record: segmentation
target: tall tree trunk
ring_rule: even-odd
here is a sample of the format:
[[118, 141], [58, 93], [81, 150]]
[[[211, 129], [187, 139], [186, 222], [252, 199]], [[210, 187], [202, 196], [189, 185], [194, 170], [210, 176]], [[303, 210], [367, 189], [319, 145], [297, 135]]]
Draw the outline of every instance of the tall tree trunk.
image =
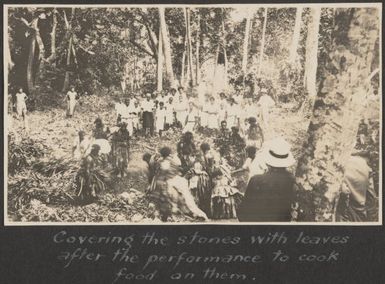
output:
[[200, 81], [200, 53], [199, 55], [200, 49], [200, 12], [198, 8], [197, 11], [197, 24], [196, 43], [196, 85], [199, 85]]
[[69, 40], [67, 52], [66, 66], [67, 70], [66, 69], [65, 77], [63, 85], [62, 92], [64, 92], [68, 89], [70, 73], [68, 69], [70, 66], [71, 61], [72, 45], [73, 38], [72, 35], [71, 35]]
[[321, 11], [321, 7], [315, 7], [310, 9], [310, 17], [308, 27], [306, 42], [305, 71], [306, 78], [305, 81], [305, 85], [311, 105], [313, 103], [317, 93], [316, 86], [316, 79], [318, 63], [318, 42], [319, 30]]
[[67, 19], [65, 11], [64, 12], [64, 17], [66, 28], [66, 34], [69, 35], [69, 39], [67, 52], [66, 67], [67, 70], [66, 71], [63, 85], [62, 92], [64, 92], [68, 89], [70, 73], [68, 69], [69, 69], [71, 61], [71, 57], [73, 40], [73, 35], [69, 33], [73, 32], [72, 31], [72, 20], [74, 16], [75, 9], [74, 6], [71, 10], [71, 16], [70, 21], [67, 21]]
[[13, 66], [14, 68], [14, 63], [12, 59], [10, 50], [9, 41], [9, 35], [7, 41], [6, 39], [5, 48], [5, 55], [6, 57], [8, 70], [12, 70]]
[[193, 54], [192, 50], [191, 31], [190, 21], [191, 17], [191, 13], [189, 8], [186, 8], [186, 30], [187, 44], [188, 62], [190, 74], [190, 78], [191, 80], [190, 82], [192, 86], [195, 86], [195, 82], [193, 66]]
[[165, 57], [166, 73], [169, 84], [172, 85], [174, 84], [174, 75], [172, 65], [171, 51], [170, 42], [167, 29], [165, 18], [165, 8], [163, 7], [159, 7], [159, 11], [160, 25], [163, 44], [163, 49]]
[[[157, 51], [158, 49], [157, 68], [157, 91], [161, 91], [163, 88], [162, 83], [163, 85], [163, 53], [162, 40], [158, 40], [158, 46]], [[162, 34], [162, 31], [160, 27], [159, 29], [159, 39], [163, 38], [162, 37], [161, 32]]]
[[298, 7], [297, 9], [296, 7], [296, 13], [295, 24], [293, 33], [292, 40], [290, 48], [289, 58], [289, 62], [292, 64], [295, 62], [298, 54], [297, 52], [299, 43], [302, 18], [302, 12], [303, 8], [302, 7]]
[[329, 60], [330, 64], [335, 66], [335, 70], [326, 70], [322, 91], [320, 89], [313, 108], [313, 115], [308, 130], [308, 137], [303, 149], [303, 154], [298, 163], [296, 175], [297, 192], [296, 209], [293, 213], [295, 218], [300, 221], [333, 221], [335, 204], [343, 181], [343, 168], [351, 153], [354, 148], [359, 123], [365, 110], [365, 102], [370, 83], [368, 79], [371, 73], [371, 62], [376, 39], [379, 35], [379, 11], [375, 8], [355, 8], [345, 9], [337, 8], [335, 16], [335, 27], [333, 35], [333, 44]]
[[185, 84], [185, 69], [186, 53], [186, 46], [184, 46], [184, 50], [182, 56], [181, 73], [181, 78], [180, 83], [183, 87]]
[[245, 30], [243, 46], [242, 63], [242, 69], [243, 77], [245, 77], [247, 72], [247, 68], [248, 52], [249, 36], [250, 32], [251, 20], [251, 16], [252, 15], [248, 14], [246, 19]]
[[260, 52], [257, 75], [260, 76], [261, 72], [262, 65], [264, 53], [265, 39], [266, 30], [267, 22], [267, 16], [268, 8], [265, 8], [264, 13], [264, 20], [262, 34], [261, 45]]
[[33, 92], [34, 88], [34, 84], [33, 67], [35, 55], [36, 43], [36, 38], [33, 34], [31, 37], [31, 40], [29, 52], [27, 67], [27, 84], [28, 90], [31, 94]]
[[57, 19], [57, 12], [56, 8], [54, 8], [52, 14], [52, 29], [50, 34], [51, 38], [51, 54], [48, 59], [48, 61], [52, 63], [55, 61], [56, 57], [56, 37]]

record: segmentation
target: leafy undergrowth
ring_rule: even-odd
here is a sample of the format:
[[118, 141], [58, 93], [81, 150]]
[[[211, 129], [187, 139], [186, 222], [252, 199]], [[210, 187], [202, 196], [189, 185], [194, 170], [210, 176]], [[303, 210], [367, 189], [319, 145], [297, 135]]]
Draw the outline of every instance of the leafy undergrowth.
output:
[[[95, 203], [83, 206], [77, 205], [72, 186], [75, 175], [79, 167], [79, 162], [72, 159], [71, 150], [74, 137], [79, 129], [83, 129], [87, 134], [91, 134], [95, 117], [101, 117], [107, 127], [114, 125], [115, 117], [113, 101], [111, 96], [89, 96], [82, 99], [73, 118], [69, 119], [65, 117], [65, 108], [48, 110], [28, 114], [29, 130], [24, 133], [21, 121], [15, 120], [14, 125], [17, 139], [11, 138], [9, 145], [8, 205], [8, 216], [11, 221], [36, 222], [138, 222], [155, 223], [160, 222], [158, 213], [152, 204], [148, 202], [144, 192], [147, 186], [146, 165], [142, 160], [142, 155], [146, 152], [152, 152], [167, 144], [175, 154], [177, 143], [180, 137], [180, 131], [170, 131], [160, 138], [158, 136], [149, 139], [137, 138], [132, 140], [130, 151], [129, 174], [126, 178], [113, 181]], [[298, 158], [306, 131], [307, 122], [302, 119], [288, 109], [281, 108], [274, 111], [271, 118], [273, 128], [272, 135], [280, 135], [286, 138], [293, 146], [293, 154]], [[214, 137], [198, 135], [194, 138], [197, 143], [212, 142]], [[170, 222], [192, 222], [191, 218], [184, 216], [172, 216]]]

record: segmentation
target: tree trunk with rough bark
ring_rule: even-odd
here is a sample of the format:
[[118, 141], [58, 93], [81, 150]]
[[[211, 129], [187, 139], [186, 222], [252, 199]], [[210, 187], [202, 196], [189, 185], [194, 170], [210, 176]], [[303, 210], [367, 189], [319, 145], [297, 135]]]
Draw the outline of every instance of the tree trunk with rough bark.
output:
[[306, 73], [305, 85], [311, 105], [313, 103], [317, 93], [316, 77], [317, 73], [318, 61], [318, 42], [319, 30], [321, 11], [321, 7], [315, 7], [310, 9], [310, 18], [308, 26], [307, 36], [306, 41], [306, 48], [305, 65]]
[[268, 8], [264, 8], [264, 21], [263, 25], [262, 34], [261, 45], [260, 52], [257, 75], [260, 76], [262, 67], [263, 58], [264, 54], [265, 38], [267, 22], [267, 16]]
[[165, 19], [165, 8], [163, 7], [159, 7], [159, 11], [160, 25], [162, 37], [163, 45], [163, 49], [165, 57], [166, 73], [168, 82], [171, 87], [174, 83], [174, 75], [172, 66], [172, 62], [171, 51], [170, 42], [168, 34], [167, 27]]
[[56, 56], [56, 37], [57, 19], [57, 12], [56, 8], [54, 8], [52, 14], [52, 29], [50, 34], [51, 38], [51, 55], [47, 58], [48, 62], [53, 63], [55, 62]]
[[33, 92], [34, 88], [34, 81], [33, 70], [35, 54], [36, 44], [36, 38], [33, 34], [31, 37], [31, 40], [29, 52], [27, 67], [27, 84], [28, 90], [30, 93]]
[[302, 18], [302, 12], [303, 8], [302, 7], [298, 7], [297, 9], [296, 7], [296, 15], [294, 28], [292, 40], [290, 48], [289, 59], [289, 61], [292, 65], [296, 60], [298, 55], [298, 51], [297, 53], [299, 43], [301, 26]]
[[193, 66], [193, 54], [192, 50], [191, 31], [191, 27], [190, 25], [191, 13], [189, 8], [186, 8], [186, 31], [187, 45], [188, 63], [190, 74], [190, 80], [192, 81], [188, 82], [193, 86], [195, 86], [195, 82]]
[[[163, 53], [162, 40], [160, 40], [158, 41], [158, 45], [157, 52], [158, 50], [157, 67], [157, 91], [161, 91], [163, 88]], [[159, 28], [159, 39], [163, 38], [162, 37], [161, 32], [162, 34], [161, 28]]]
[[199, 55], [200, 49], [200, 18], [199, 9], [197, 9], [197, 24], [196, 43], [196, 85], [199, 85], [200, 81], [200, 53]]
[[242, 68], [243, 76], [245, 77], [247, 72], [247, 68], [248, 52], [249, 36], [250, 32], [251, 20], [251, 16], [252, 15], [248, 14], [246, 19], [245, 30], [243, 46], [242, 63]]
[[344, 166], [353, 151], [359, 124], [365, 110], [365, 102], [370, 83], [372, 56], [373, 58], [375, 42], [379, 35], [379, 29], [378, 25], [379, 11], [375, 8], [355, 8], [345, 9], [337, 8], [335, 15], [335, 28], [333, 36], [333, 45], [329, 60], [332, 67], [327, 69], [323, 83], [323, 88], [319, 90], [313, 108], [313, 115], [308, 129], [307, 140], [303, 148], [303, 153], [299, 160], [296, 173], [297, 195], [292, 218], [299, 221], [334, 221], [335, 204], [339, 194], [344, 175]]

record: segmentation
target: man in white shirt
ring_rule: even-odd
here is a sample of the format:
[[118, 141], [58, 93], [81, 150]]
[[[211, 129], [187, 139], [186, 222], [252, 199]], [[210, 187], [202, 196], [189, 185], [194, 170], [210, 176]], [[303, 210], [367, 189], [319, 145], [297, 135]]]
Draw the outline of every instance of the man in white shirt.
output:
[[268, 95], [267, 90], [266, 88], [262, 88], [261, 91], [262, 95], [259, 100], [257, 104], [261, 109], [261, 118], [265, 129], [267, 128], [269, 121], [270, 110], [275, 104], [274, 100]]
[[180, 125], [182, 127], [184, 126], [188, 111], [188, 102], [182, 97], [184, 96], [179, 96], [179, 100], [175, 105], [176, 119], [177, 121]]

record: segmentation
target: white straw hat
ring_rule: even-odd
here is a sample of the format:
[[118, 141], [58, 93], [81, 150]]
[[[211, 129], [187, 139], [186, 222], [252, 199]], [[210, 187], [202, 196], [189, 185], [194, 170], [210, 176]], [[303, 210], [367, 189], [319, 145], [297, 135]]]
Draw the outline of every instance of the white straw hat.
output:
[[267, 143], [264, 153], [264, 162], [268, 165], [279, 168], [284, 168], [292, 166], [295, 162], [295, 160], [290, 150], [290, 146], [288, 142], [287, 142], [282, 138], [275, 138]]

